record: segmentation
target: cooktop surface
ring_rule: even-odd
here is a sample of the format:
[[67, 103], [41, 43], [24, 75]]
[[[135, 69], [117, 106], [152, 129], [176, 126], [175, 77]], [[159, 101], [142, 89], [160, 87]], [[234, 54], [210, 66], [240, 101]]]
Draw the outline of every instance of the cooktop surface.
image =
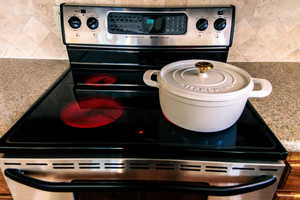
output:
[[[144, 156], [151, 155], [169, 156], [190, 155], [218, 155], [223, 154], [240, 157], [249, 156], [275, 158], [286, 158], [286, 151], [249, 103], [247, 105], [241, 117], [235, 125], [223, 131], [210, 133], [200, 133], [187, 130], [174, 125], [165, 118], [160, 108], [157, 89], [144, 86], [134, 86], [129, 84], [121, 86], [116, 81], [115, 76], [105, 73], [97, 77], [89, 77], [84, 85], [74, 85], [71, 72], [68, 72], [51, 90], [34, 105], [0, 141], [0, 150], [20, 153], [28, 151], [47, 152], [73, 153], [78, 152], [84, 153], [99, 152], [133, 155], [140, 154]], [[98, 82], [105, 84], [92, 84]]]

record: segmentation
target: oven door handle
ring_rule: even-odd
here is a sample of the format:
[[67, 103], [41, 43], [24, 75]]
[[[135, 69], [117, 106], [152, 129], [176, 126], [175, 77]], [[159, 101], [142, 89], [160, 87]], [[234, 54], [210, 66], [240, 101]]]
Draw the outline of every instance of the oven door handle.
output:
[[162, 182], [148, 181], [134, 181], [112, 180], [85, 181], [71, 182], [50, 182], [30, 177], [25, 175], [26, 172], [18, 169], [5, 169], [4, 174], [9, 178], [17, 182], [25, 185], [31, 187], [41, 190], [52, 192], [69, 192], [92, 191], [114, 191], [127, 190], [138, 191], [136, 190], [145, 191], [171, 191], [194, 192], [201, 194], [216, 196], [224, 196], [237, 195], [262, 189], [274, 184], [277, 180], [275, 176], [268, 175], [264, 175], [256, 177], [250, 180], [246, 183], [241, 184], [232, 186], [218, 186], [202, 185], [198, 183], [178, 182], [168, 182], [160, 181]]

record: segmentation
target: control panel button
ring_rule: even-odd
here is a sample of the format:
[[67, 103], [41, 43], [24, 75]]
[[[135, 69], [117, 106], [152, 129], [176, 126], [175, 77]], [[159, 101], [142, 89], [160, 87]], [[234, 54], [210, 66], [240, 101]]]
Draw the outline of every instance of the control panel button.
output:
[[208, 27], [208, 20], [203, 18], [202, 18], [198, 20], [196, 24], [196, 28], [200, 31], [203, 31], [207, 29]]
[[215, 20], [214, 24], [214, 28], [219, 31], [223, 30], [226, 26], [226, 19], [222, 18], [219, 18]]
[[74, 29], [76, 29], [80, 28], [81, 24], [81, 20], [77, 17], [76, 16], [72, 16], [68, 21], [69, 25]]
[[94, 30], [94, 29], [98, 28], [99, 24], [98, 20], [94, 17], [89, 17], [87, 20], [87, 25], [90, 29]]

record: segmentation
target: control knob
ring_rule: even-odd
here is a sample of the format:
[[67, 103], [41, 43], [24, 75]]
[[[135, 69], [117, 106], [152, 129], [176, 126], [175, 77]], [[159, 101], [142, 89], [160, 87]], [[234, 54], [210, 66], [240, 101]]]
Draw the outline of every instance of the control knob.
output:
[[226, 26], [226, 19], [222, 18], [219, 18], [215, 20], [214, 24], [214, 28], [219, 31], [223, 30]]
[[99, 24], [98, 20], [94, 17], [89, 17], [87, 20], [87, 25], [90, 29], [94, 30], [94, 29], [98, 28]]
[[200, 31], [203, 31], [207, 29], [208, 27], [208, 20], [204, 18], [202, 18], [198, 20], [196, 24], [196, 28]]
[[80, 28], [81, 24], [81, 20], [77, 17], [75, 16], [71, 16], [73, 17], [69, 18], [68, 22], [70, 26], [74, 29], [76, 29]]

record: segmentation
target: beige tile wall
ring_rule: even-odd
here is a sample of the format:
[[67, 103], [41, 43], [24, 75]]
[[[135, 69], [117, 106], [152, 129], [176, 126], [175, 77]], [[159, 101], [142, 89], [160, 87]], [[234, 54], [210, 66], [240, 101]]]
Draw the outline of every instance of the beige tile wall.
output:
[[66, 59], [67, 57], [60, 35], [58, 15], [58, 7], [61, 2], [87, 3], [103, 5], [146, 6], [154, 6], [158, 7], [171, 6], [194, 6], [206, 4], [232, 4], [237, 6], [237, 21], [233, 47], [231, 49], [229, 59], [231, 61], [280, 61], [284, 62], [289, 61], [300, 61], [300, 0], [110, 0], [10, 0], [2, 0], [0, 7], [0, 57], [41, 58]]

